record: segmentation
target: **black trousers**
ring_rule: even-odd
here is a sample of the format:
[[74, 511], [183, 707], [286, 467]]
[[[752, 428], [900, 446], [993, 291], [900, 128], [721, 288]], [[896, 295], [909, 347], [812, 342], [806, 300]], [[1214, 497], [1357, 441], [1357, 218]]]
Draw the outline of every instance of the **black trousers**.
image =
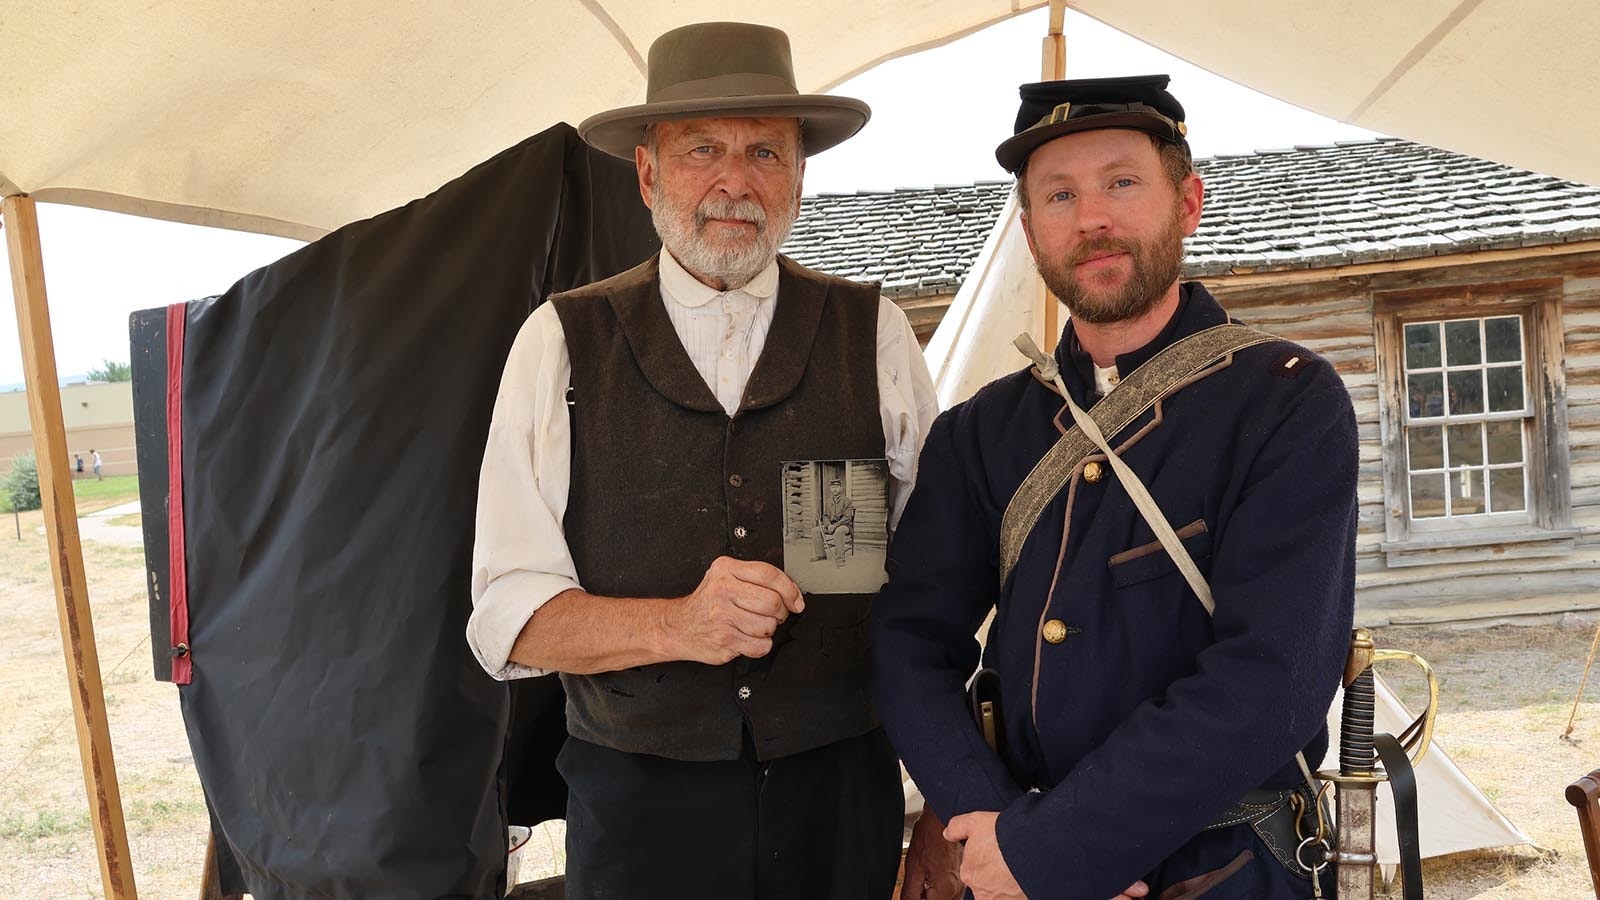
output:
[[579, 900], [889, 900], [897, 874], [903, 828], [903, 797], [896, 756], [881, 728], [861, 736], [788, 757], [761, 763], [747, 745], [744, 757], [735, 761], [688, 762], [616, 751], [569, 737], [557, 761], [568, 784], [566, 898]]

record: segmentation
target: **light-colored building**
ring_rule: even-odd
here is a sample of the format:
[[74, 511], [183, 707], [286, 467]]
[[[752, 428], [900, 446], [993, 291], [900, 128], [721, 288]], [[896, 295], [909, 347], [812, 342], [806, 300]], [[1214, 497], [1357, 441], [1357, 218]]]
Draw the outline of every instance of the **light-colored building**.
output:
[[[61, 400], [69, 454], [64, 463], [75, 468], [74, 455], [82, 455], [84, 469], [82, 477], [92, 477], [92, 451], [99, 451], [103, 461], [103, 475], [137, 473], [131, 382], [77, 384], [61, 388]], [[10, 469], [10, 459], [34, 451], [26, 393], [19, 390], [0, 394], [0, 472]]]

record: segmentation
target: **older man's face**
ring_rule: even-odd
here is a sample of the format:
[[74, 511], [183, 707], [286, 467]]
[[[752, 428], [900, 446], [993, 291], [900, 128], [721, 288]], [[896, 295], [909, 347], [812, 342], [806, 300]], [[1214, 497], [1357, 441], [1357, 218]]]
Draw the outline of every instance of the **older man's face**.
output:
[[640, 188], [662, 242], [680, 264], [705, 283], [722, 291], [742, 287], [772, 262], [798, 214], [804, 166], [800, 145], [798, 120], [790, 118], [709, 118], [663, 122], [656, 126], [654, 151], [642, 146], [635, 150]]

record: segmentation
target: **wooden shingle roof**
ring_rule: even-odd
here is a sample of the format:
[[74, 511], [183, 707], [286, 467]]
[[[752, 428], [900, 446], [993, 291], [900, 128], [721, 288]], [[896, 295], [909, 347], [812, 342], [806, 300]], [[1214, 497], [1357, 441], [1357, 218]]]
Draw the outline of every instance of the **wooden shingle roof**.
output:
[[[1396, 138], [1217, 157], [1196, 161], [1208, 195], [1200, 229], [1187, 243], [1185, 276], [1307, 269], [1600, 239], [1600, 187], [1572, 183]], [[989, 181], [968, 185], [810, 196], [783, 251], [804, 264], [859, 281], [882, 281], [884, 295], [897, 299], [954, 292], [972, 266], [1010, 190], [1010, 181]]]

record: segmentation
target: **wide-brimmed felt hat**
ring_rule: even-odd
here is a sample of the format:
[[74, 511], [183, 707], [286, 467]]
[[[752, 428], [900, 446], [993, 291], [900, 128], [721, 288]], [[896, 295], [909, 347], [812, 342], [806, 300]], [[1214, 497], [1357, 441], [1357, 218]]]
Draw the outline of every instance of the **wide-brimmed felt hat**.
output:
[[813, 156], [853, 136], [870, 118], [870, 108], [862, 101], [844, 97], [798, 93], [788, 36], [779, 29], [746, 23], [716, 22], [684, 26], [667, 32], [656, 39], [648, 52], [646, 103], [598, 113], [579, 124], [578, 133], [593, 146], [612, 155], [632, 161], [635, 147], [643, 143], [645, 128], [655, 121], [712, 117], [792, 117], [800, 119], [805, 155]]
[[1016, 134], [999, 145], [995, 157], [1008, 172], [1017, 173], [1036, 148], [1066, 134], [1096, 129], [1123, 128], [1143, 131], [1170, 143], [1187, 146], [1184, 108], [1166, 89], [1171, 79], [1166, 74], [1128, 77], [1063, 80], [1021, 85], [1021, 103], [1014, 128]]

